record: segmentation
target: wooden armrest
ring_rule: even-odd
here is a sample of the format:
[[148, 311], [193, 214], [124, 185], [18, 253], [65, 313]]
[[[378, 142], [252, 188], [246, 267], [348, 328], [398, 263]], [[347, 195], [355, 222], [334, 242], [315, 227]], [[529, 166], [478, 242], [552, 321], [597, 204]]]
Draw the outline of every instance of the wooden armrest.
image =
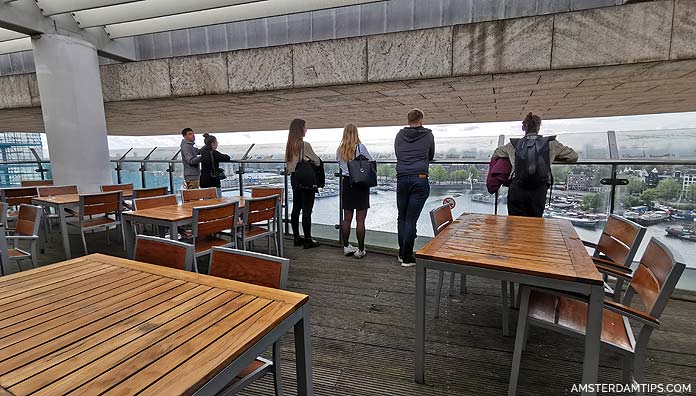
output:
[[605, 308], [618, 313], [629, 317], [639, 321], [643, 323], [655, 327], [659, 327], [660, 323], [658, 319], [651, 316], [633, 308], [607, 299], [605, 299], [604, 304]]
[[609, 260], [595, 257], [591, 257], [596, 266], [601, 265], [605, 267], [610, 268], [615, 271], [621, 272], [627, 275], [631, 275], [633, 271], [629, 268]]
[[597, 244], [592, 242], [586, 241], [583, 240], [582, 243], [586, 246], [595, 249], [597, 249], [598, 245]]
[[597, 270], [608, 275], [610, 275], [616, 277], [625, 279], [630, 281], [632, 279], [631, 275], [626, 273], [622, 271], [618, 271], [612, 267], [610, 267], [600, 264], [595, 263], [595, 268], [596, 266]]

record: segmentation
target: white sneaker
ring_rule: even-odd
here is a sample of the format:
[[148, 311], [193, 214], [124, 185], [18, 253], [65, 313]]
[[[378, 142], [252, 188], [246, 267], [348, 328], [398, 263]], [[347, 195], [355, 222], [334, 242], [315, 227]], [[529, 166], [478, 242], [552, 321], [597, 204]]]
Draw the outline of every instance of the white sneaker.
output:
[[403, 263], [403, 260], [401, 256], [398, 256], [398, 261], [399, 263]]
[[354, 253], [354, 258], [360, 259], [367, 255], [366, 249], [363, 250], [358, 250], [358, 251]]
[[346, 256], [350, 256], [356, 254], [357, 251], [358, 253], [358, 249], [355, 247], [349, 244], [349, 245], [344, 247], [344, 255]]

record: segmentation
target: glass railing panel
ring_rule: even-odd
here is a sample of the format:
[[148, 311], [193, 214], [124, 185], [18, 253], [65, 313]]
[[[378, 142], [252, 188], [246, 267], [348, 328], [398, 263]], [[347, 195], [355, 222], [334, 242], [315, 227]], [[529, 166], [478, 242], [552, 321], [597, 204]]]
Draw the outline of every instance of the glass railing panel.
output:
[[167, 172], [169, 165], [168, 163], [156, 163], [148, 162], [145, 166], [145, 187], [148, 188], [161, 187], [165, 187], [169, 188], [169, 172]]
[[225, 171], [227, 178], [221, 181], [221, 187], [223, 191], [223, 196], [237, 196], [241, 195], [239, 189], [239, 175], [236, 173], [239, 168], [239, 165], [234, 163], [220, 163], [220, 167]]
[[139, 171], [141, 164], [138, 162], [121, 162], [121, 183], [124, 184], [132, 183], [135, 188], [143, 188], [142, 183], [142, 178], [140, 170]]
[[674, 129], [649, 131], [616, 131], [616, 137], [619, 154], [621, 159], [628, 160], [657, 160], [692, 159], [696, 158], [696, 129], [693, 128], [689, 129]]
[[151, 160], [170, 160], [179, 151], [179, 147], [157, 147], [154, 152], [153, 151], [149, 158]]
[[608, 136], [606, 132], [593, 132], [589, 133], [561, 133], [556, 135], [556, 140], [565, 145], [574, 149], [578, 154], [579, 160], [605, 160], [610, 159]]
[[[340, 178], [334, 176], [339, 170], [338, 164], [324, 164], [326, 186], [316, 194], [314, 209], [312, 213], [312, 219], [313, 223], [329, 226], [333, 226], [339, 223], [339, 213], [340, 205], [339, 188]], [[334, 230], [335, 238], [338, 239], [338, 230]], [[292, 210], [292, 201], [290, 207]], [[291, 193], [290, 198], [293, 198]]]

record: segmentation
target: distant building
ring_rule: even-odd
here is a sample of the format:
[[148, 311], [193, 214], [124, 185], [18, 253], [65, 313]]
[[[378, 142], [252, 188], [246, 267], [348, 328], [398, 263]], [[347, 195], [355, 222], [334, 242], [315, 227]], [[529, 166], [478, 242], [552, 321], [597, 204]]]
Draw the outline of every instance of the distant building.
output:
[[21, 180], [32, 180], [41, 179], [40, 173], [36, 172], [37, 167], [37, 163], [15, 164], [11, 163], [16, 162], [36, 161], [36, 158], [30, 149], [34, 149], [38, 155], [42, 155], [43, 149], [40, 133], [8, 132], [0, 132], [0, 186], [4, 187], [11, 186], [17, 186], [21, 184]]
[[645, 183], [647, 188], [656, 188], [660, 180], [659, 173], [655, 167], [645, 178]]
[[572, 169], [568, 175], [566, 185], [568, 190], [581, 191], [590, 191], [593, 186], [593, 172], [592, 168], [579, 166]]
[[683, 197], [689, 198], [693, 198], [691, 195], [691, 186], [696, 183], [696, 169], [692, 169], [682, 173], [680, 172], [681, 179], [682, 185], [682, 191]]

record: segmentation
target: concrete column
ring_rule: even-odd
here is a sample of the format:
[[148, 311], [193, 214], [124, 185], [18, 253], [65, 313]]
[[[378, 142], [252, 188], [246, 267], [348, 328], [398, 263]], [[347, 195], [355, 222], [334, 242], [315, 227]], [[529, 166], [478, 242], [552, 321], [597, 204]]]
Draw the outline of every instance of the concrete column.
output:
[[35, 60], [41, 105], [53, 175], [56, 184], [77, 184], [80, 192], [92, 192], [99, 191], [99, 185], [112, 183], [108, 146], [105, 116], [97, 52], [93, 45], [80, 39], [59, 35], [45, 34], [32, 40], [34, 60]]

